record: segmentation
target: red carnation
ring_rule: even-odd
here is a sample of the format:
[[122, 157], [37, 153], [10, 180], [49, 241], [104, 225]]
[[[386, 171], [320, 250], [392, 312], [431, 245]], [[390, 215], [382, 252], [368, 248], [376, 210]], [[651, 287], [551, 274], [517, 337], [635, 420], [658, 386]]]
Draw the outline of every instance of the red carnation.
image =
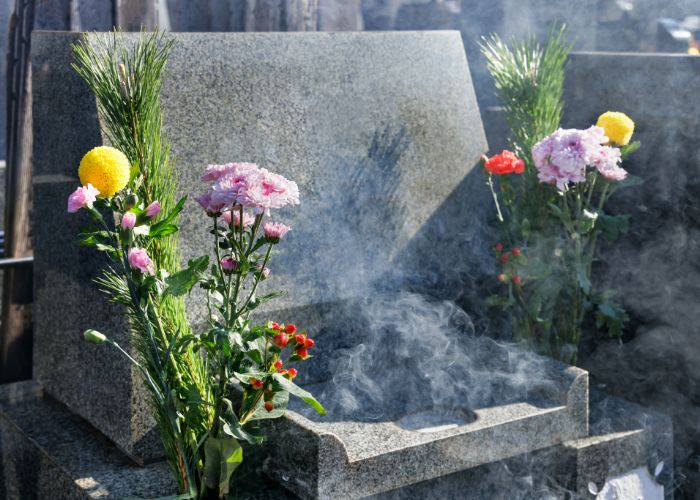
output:
[[515, 173], [520, 174], [524, 173], [525, 166], [524, 161], [516, 156], [512, 151], [505, 150], [502, 153], [489, 158], [484, 159], [484, 166], [486, 170], [493, 174], [500, 175]]

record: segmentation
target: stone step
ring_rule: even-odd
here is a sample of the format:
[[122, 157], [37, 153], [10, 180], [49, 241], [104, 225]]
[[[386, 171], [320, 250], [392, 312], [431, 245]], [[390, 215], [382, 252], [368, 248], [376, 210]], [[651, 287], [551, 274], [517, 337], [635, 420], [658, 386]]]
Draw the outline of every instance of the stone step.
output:
[[[136, 465], [87, 422], [44, 394], [37, 383], [29, 381], [0, 386], [0, 448], [3, 452], [0, 467], [0, 497], [12, 500], [31, 498], [52, 498], [71, 499], [141, 497], [150, 498], [174, 494], [174, 483], [165, 462], [156, 462], [143, 467]], [[524, 454], [376, 495], [376, 499], [389, 500], [416, 498], [434, 499], [451, 498], [479, 499], [500, 498], [526, 494], [563, 498], [568, 491], [587, 496], [588, 482], [594, 481], [600, 488], [606, 479], [639, 467], [654, 467], [661, 459], [666, 463], [660, 478], [670, 499], [672, 479], [672, 427], [667, 417], [617, 399], [595, 396], [590, 429], [606, 433], [571, 441], [533, 453]], [[260, 457], [252, 456], [247, 465], [250, 469], [240, 473], [243, 497], [259, 500], [295, 498], [293, 494], [260, 474]]]

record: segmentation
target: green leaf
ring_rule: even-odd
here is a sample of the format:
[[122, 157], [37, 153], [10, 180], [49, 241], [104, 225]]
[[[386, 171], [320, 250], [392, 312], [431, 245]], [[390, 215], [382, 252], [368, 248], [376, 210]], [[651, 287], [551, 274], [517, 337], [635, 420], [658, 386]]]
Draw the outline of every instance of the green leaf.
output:
[[230, 436], [247, 442], [250, 444], [261, 444], [263, 440], [262, 436], [256, 434], [250, 433], [243, 429], [238, 419], [232, 410], [227, 410], [221, 418], [223, 424], [222, 428], [223, 432]]
[[241, 373], [234, 372], [234, 377], [241, 382], [245, 384], [248, 384], [251, 378], [255, 378], [259, 380], [263, 380], [268, 374], [263, 372]]
[[274, 409], [270, 412], [264, 408], [264, 404], [257, 407], [254, 412], [250, 420], [262, 420], [279, 418], [285, 414], [289, 400], [289, 392], [285, 391], [275, 392], [272, 401], [274, 405]]
[[98, 251], [112, 252], [116, 252], [117, 250], [113, 246], [107, 245], [101, 243], [97, 243], [96, 242], [95, 247]]
[[630, 215], [615, 215], [599, 214], [597, 226], [600, 230], [607, 241], [612, 242], [618, 239], [620, 235], [628, 233], [629, 227]]
[[168, 277], [165, 281], [168, 287], [164, 292], [164, 296], [172, 295], [175, 296], [181, 296], [189, 292], [207, 270], [209, 258], [206, 254], [198, 258], [190, 260], [186, 268]]
[[281, 387], [283, 389], [287, 391], [291, 394], [303, 400], [317, 411], [320, 415], [326, 415], [326, 412], [322, 405], [307, 391], [298, 386], [279, 373], [273, 374], [273, 378]]
[[162, 225], [158, 224], [150, 227], [149, 236], [155, 238], [164, 237], [174, 233], [178, 231], [178, 226], [172, 224], [168, 224]]
[[639, 141], [633, 141], [627, 145], [620, 148], [621, 155], [623, 160], [625, 159], [631, 154], [641, 147], [641, 142]]
[[216, 438], [209, 436], [204, 444], [204, 453], [205, 457], [204, 470], [204, 482], [207, 487], [218, 492], [219, 497], [229, 492], [229, 481], [231, 476], [237, 467], [241, 464], [243, 457], [243, 451], [238, 441], [234, 438], [229, 436]]

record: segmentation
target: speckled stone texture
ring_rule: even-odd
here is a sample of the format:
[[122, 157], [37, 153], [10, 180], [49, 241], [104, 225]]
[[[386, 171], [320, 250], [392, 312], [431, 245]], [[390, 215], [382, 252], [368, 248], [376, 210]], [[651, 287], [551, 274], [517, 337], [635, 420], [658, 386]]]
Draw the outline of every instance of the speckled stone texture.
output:
[[[198, 179], [207, 162], [255, 161], [297, 181], [302, 193], [302, 207], [280, 214], [293, 228], [273, 266], [270, 288], [281, 286], [289, 293], [273, 305], [277, 308], [318, 304], [364, 295], [372, 282], [406, 281], [404, 269], [412, 269], [411, 279], [442, 294], [458, 288], [461, 278], [449, 260], [469, 242], [482, 249], [478, 236], [486, 230], [481, 220], [489, 208], [481, 174], [475, 167], [487, 147], [459, 33], [455, 32], [290, 34], [177, 34], [163, 89], [165, 125], [171, 135], [183, 194], [195, 194], [202, 188]], [[34, 81], [34, 236], [36, 282], [35, 373], [48, 392], [98, 428], [136, 460], [145, 461], [158, 456], [158, 445], [137, 373], [115, 351], [86, 344], [80, 334], [86, 327], [98, 328], [128, 347], [128, 336], [118, 310], [106, 304], [89, 281], [103, 263], [91, 251], [75, 247], [72, 241], [78, 228], [87, 221], [84, 214], [66, 215], [65, 198], [75, 188], [77, 163], [88, 149], [102, 142], [94, 99], [70, 67], [70, 42], [77, 40], [77, 34], [34, 32], [32, 58]], [[185, 258], [200, 254], [209, 240], [206, 218], [195, 203], [189, 203], [182, 217], [182, 247]], [[195, 292], [187, 305], [194, 324], [202, 321], [204, 303]]]
[[34, 382], [21, 382], [0, 387], [0, 447], [2, 451], [0, 497], [10, 500], [21, 500], [33, 498], [77, 499], [103, 497], [119, 498], [130, 497], [151, 498], [165, 496], [174, 492], [175, 486], [167, 465], [163, 461], [144, 467], [136, 466], [101, 434], [62, 405], [44, 396], [39, 385]]
[[[43, 393], [35, 382], [21, 382], [3, 386], [0, 391], [0, 497], [10, 500], [33, 498], [81, 499], [86, 498], [150, 498], [174, 494], [174, 483], [164, 462], [156, 462], [144, 468], [135, 466], [112, 444], [86, 422]], [[515, 498], [524, 495], [528, 498], [566, 498], [567, 491], [586, 497], [588, 481], [594, 481], [600, 488], [605, 479], [638, 467], [648, 467], [652, 472], [661, 459], [666, 464], [660, 478], [670, 499], [671, 468], [671, 428], [669, 419], [646, 409], [594, 393], [590, 437], [484, 465], [372, 496], [376, 500], [462, 498], [466, 499]], [[294, 495], [267, 481], [259, 469], [261, 457], [247, 454], [246, 471], [237, 472], [236, 490], [241, 497], [253, 500], [292, 499]], [[283, 485], [292, 479], [283, 475], [280, 479]]]
[[[331, 414], [327, 417], [318, 417], [295, 404], [285, 419], [275, 422], [271, 433], [270, 473], [293, 491], [303, 497], [320, 498], [344, 498], [375, 494], [544, 448], [587, 435], [588, 427], [588, 379], [586, 371], [552, 364], [551, 372], [537, 373], [542, 379], [557, 382], [548, 386], [548, 397], [525, 396], [514, 401], [485, 401], [462, 408], [458, 401], [470, 401], [470, 394], [457, 392], [452, 406], [433, 406], [428, 394], [419, 403], [412, 399], [412, 394], [403, 394], [399, 385], [384, 404], [392, 410], [379, 417], [366, 407], [349, 412]], [[426, 413], [439, 416], [461, 417], [465, 420], [443, 430], [422, 432], [406, 424], [406, 417], [419, 416]], [[307, 389], [326, 398], [342, 397], [322, 384], [311, 384]], [[471, 419], [465, 416], [464, 410], [473, 412]], [[496, 374], [504, 367], [494, 367]], [[381, 378], [382, 373], [375, 373], [374, 377]]]

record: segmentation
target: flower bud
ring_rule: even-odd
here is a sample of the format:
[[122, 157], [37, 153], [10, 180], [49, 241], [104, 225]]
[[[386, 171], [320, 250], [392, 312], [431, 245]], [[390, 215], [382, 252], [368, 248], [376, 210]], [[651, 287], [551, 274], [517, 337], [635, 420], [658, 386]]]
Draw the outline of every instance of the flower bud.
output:
[[231, 257], [224, 257], [221, 261], [221, 267], [224, 273], [228, 274], [232, 274], [238, 267], [238, 261], [237, 261]]
[[508, 263], [508, 261], [510, 254], [509, 252], [505, 252], [498, 259], [500, 263], [504, 265]]
[[152, 203], [147, 206], [145, 210], [146, 212], [147, 217], [151, 218], [151, 219], [157, 216], [161, 211], [161, 206], [159, 202], [157, 201], [153, 201]]
[[521, 249], [518, 247], [513, 247], [511, 251], [513, 256], [517, 258], [518, 257], [521, 255]]
[[309, 338], [306, 338], [304, 342], [304, 345], [306, 349], [313, 347], [315, 344], [314, 340]]
[[287, 373], [288, 378], [291, 379], [295, 378], [298, 374], [298, 371], [294, 368], [290, 368]]
[[297, 356], [302, 359], [306, 359], [308, 356], [308, 352], [305, 346], [300, 348], [299, 347], [296, 351]]
[[125, 197], [125, 206], [126, 210], [129, 210], [138, 204], [138, 199], [137, 195], [133, 193]]
[[127, 212], [122, 215], [120, 226], [124, 229], [130, 230], [135, 227], [136, 219], [136, 214], [132, 212]]
[[84, 332], [84, 337], [86, 341], [97, 344], [101, 344], [107, 341], [107, 337], [103, 334], [93, 329], [89, 329]]

